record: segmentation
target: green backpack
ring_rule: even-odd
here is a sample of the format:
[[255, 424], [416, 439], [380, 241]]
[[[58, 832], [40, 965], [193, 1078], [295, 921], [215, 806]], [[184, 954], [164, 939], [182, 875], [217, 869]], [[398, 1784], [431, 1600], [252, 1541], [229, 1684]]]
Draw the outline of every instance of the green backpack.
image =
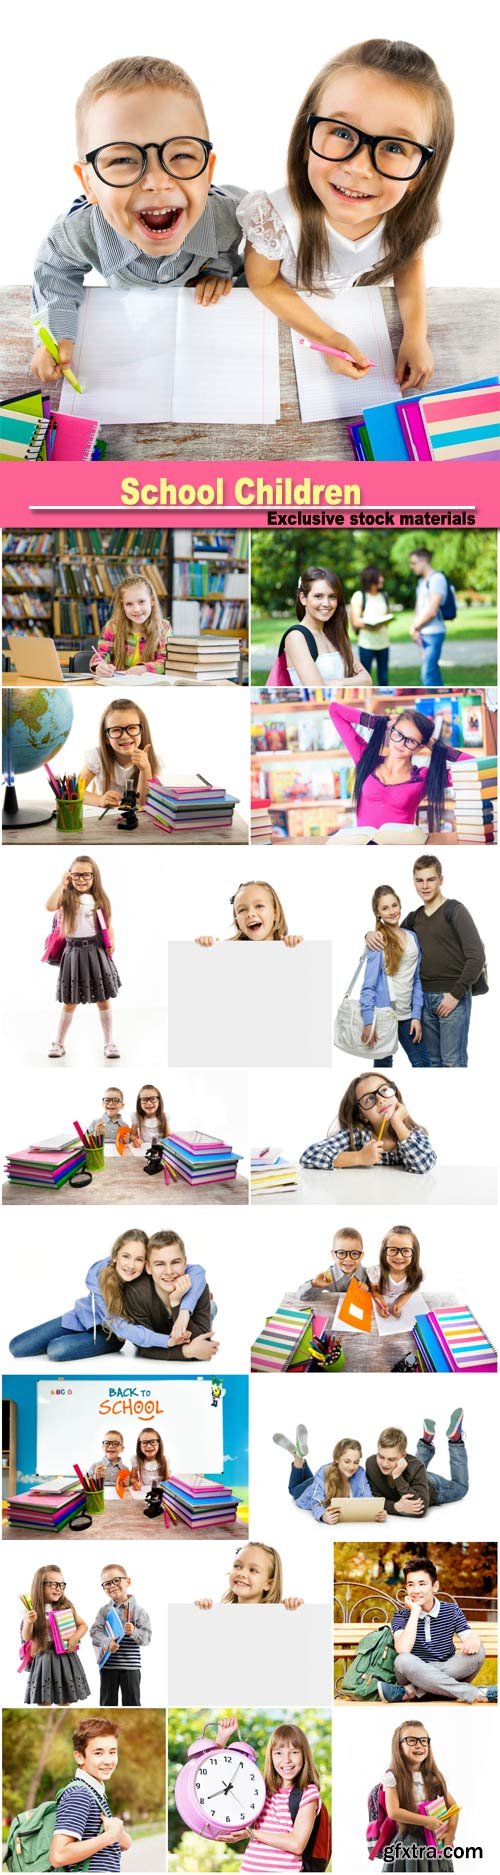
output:
[[354, 1659], [348, 1668], [340, 1685], [340, 1691], [354, 1695], [358, 1700], [368, 1700], [377, 1697], [378, 1683], [382, 1681], [394, 1682], [396, 1677], [394, 1671], [395, 1651], [393, 1635], [390, 1626], [386, 1625], [380, 1629], [375, 1629], [363, 1638], [360, 1642]]
[[[18, 1813], [10, 1827], [5, 1850], [4, 1867], [9, 1871], [32, 1871], [47, 1872], [51, 1870], [50, 1851], [55, 1827], [57, 1806], [65, 1790], [71, 1788], [71, 1783], [60, 1788], [54, 1797], [40, 1804], [36, 1808]], [[78, 1871], [91, 1870], [93, 1858], [78, 1863]]]

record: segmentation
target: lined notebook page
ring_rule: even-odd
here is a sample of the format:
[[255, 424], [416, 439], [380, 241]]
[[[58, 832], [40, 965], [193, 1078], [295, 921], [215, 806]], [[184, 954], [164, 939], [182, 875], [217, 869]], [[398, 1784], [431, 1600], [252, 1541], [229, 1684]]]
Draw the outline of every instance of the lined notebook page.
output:
[[301, 344], [297, 333], [291, 332], [301, 418], [304, 423], [341, 418], [353, 418], [362, 409], [385, 402], [395, 402], [402, 394], [395, 378], [395, 364], [381, 294], [377, 287], [349, 288], [330, 301], [321, 295], [311, 295], [306, 302], [320, 318], [355, 343], [375, 365], [359, 382], [329, 370], [322, 355]]
[[240, 424], [273, 422], [279, 415], [279, 365], [277, 320], [247, 290], [237, 290], [213, 308], [198, 306], [191, 289], [158, 288], [153, 291], [86, 288], [72, 367], [83, 388], [78, 395], [64, 379], [60, 407], [66, 414], [92, 417], [103, 424], [134, 422], [225, 423]]

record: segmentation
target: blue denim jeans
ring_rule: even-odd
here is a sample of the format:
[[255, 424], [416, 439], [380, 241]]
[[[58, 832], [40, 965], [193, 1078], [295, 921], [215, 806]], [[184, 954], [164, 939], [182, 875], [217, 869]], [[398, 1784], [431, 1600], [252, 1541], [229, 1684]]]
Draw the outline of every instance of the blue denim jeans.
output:
[[[446, 1479], [433, 1471], [429, 1471], [429, 1477], [432, 1481], [435, 1494], [435, 1500], [438, 1505], [458, 1501], [467, 1495], [469, 1484], [468, 1462], [466, 1448], [463, 1440], [449, 1442], [450, 1479]], [[435, 1450], [434, 1445], [428, 1440], [420, 1439], [417, 1445], [416, 1454], [427, 1471]]]
[[[398, 1022], [398, 1035], [400, 1045], [414, 1068], [430, 1067], [431, 1063], [423, 1035], [420, 1043], [416, 1043], [411, 1036], [411, 1020], [407, 1019]], [[393, 1057], [375, 1058], [374, 1067], [387, 1067], [392, 1066]]]
[[307, 1486], [312, 1480], [314, 1474], [305, 1460], [300, 1468], [292, 1463], [289, 1481], [288, 1489], [294, 1500], [300, 1498]]
[[428, 1053], [431, 1066], [441, 1068], [468, 1067], [468, 1054], [467, 1049], [472, 1000], [471, 991], [467, 991], [453, 1012], [445, 1017], [439, 1017], [437, 1011], [443, 992], [424, 992], [424, 999], [422, 1017], [423, 1039]]
[[389, 647], [379, 649], [375, 646], [372, 648], [360, 646], [358, 650], [359, 660], [365, 670], [370, 674], [374, 658], [377, 668], [377, 680], [378, 686], [385, 686], [388, 681], [389, 655]]
[[50, 1360], [62, 1365], [69, 1361], [106, 1355], [119, 1352], [124, 1343], [113, 1334], [107, 1336], [101, 1327], [96, 1327], [95, 1338], [93, 1330], [63, 1330], [62, 1318], [58, 1317], [36, 1326], [14, 1337], [10, 1344], [10, 1351], [17, 1359], [45, 1353]]
[[421, 674], [421, 687], [436, 687], [444, 683], [439, 664], [440, 655], [446, 635], [444, 626], [442, 630], [429, 633], [424, 629], [421, 634], [422, 655]]

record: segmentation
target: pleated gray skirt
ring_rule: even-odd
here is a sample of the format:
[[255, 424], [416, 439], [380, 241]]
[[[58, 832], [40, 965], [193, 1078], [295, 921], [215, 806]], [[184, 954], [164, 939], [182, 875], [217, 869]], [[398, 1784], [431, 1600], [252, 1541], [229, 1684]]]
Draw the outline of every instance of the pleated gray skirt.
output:
[[91, 939], [67, 938], [64, 952], [59, 971], [56, 990], [56, 1000], [66, 1004], [82, 1004], [103, 1002], [116, 997], [121, 986], [119, 976], [113, 959], [97, 936]]
[[30, 1705], [68, 1705], [88, 1697], [91, 1690], [77, 1653], [64, 1653], [60, 1655], [51, 1650], [35, 1655], [30, 1668], [24, 1703]]

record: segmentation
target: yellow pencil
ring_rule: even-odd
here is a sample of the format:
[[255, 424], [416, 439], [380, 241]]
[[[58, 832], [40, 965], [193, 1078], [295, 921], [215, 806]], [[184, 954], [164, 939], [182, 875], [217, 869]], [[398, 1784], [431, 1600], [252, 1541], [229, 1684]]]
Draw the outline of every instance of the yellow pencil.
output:
[[384, 1114], [379, 1132], [377, 1138], [379, 1144], [382, 1139], [386, 1123], [386, 1117]]

